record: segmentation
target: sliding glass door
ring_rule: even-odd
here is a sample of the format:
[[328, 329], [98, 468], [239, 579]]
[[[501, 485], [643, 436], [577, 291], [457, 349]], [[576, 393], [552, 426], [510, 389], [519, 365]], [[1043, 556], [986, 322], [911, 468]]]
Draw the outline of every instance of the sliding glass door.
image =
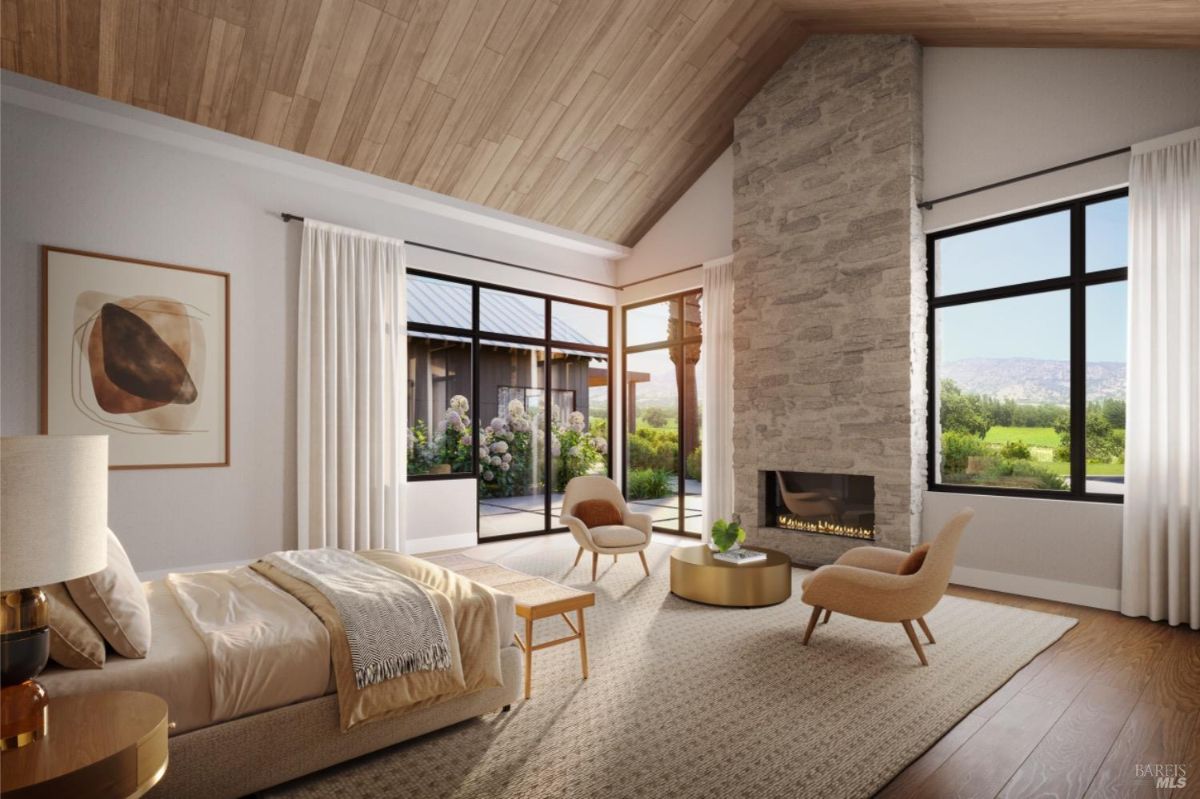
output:
[[702, 412], [704, 377], [701, 320], [702, 297], [698, 290], [624, 308], [625, 439], [624, 486], [628, 500], [635, 510], [652, 514], [656, 530], [697, 535], [701, 533], [702, 449]]
[[478, 532], [481, 539], [537, 534], [555, 529], [564, 487], [573, 476], [591, 473], [610, 474], [608, 413], [611, 405], [611, 309], [566, 299], [409, 271], [409, 474], [411, 480], [476, 478], [478, 487]]

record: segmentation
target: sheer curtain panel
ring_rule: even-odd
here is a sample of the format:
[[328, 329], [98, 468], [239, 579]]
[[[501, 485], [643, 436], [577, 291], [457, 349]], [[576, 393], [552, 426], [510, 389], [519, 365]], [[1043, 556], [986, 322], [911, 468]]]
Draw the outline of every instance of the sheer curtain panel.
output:
[[301, 252], [297, 349], [297, 470], [298, 544], [300, 548], [335, 547], [354, 550], [372, 548], [402, 549], [404, 542], [404, 506], [406, 437], [407, 433], [405, 263], [404, 242], [306, 219]]
[[1133, 148], [1130, 178], [1129, 357], [1126, 460], [1126, 495], [1124, 507], [1121, 612], [1200, 630], [1200, 127]]
[[709, 541], [713, 523], [720, 518], [728, 519], [733, 511], [732, 427], [733, 421], [733, 268], [732, 258], [705, 265], [703, 269], [703, 346], [705, 350], [706, 370], [703, 422], [704, 439], [702, 451], [702, 540]]

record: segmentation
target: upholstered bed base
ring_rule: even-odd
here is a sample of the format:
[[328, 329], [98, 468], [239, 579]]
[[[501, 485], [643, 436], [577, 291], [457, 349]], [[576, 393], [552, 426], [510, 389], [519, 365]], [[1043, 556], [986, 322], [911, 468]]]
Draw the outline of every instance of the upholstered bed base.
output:
[[340, 731], [336, 695], [331, 695], [183, 733], [170, 739], [168, 768], [161, 783], [146, 795], [154, 799], [200, 797], [207, 799], [235, 799], [459, 722], [496, 711], [517, 700], [522, 682], [521, 652], [512, 645], [501, 649], [502, 685], [414, 711], [397, 718], [364, 724], [344, 733]]

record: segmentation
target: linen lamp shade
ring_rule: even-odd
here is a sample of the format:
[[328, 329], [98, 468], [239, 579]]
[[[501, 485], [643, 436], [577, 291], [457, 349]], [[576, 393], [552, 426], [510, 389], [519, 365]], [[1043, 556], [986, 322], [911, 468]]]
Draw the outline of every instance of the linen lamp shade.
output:
[[101, 435], [57, 436], [24, 436], [0, 438], [0, 591], [11, 591], [61, 582], [99, 572], [107, 567], [108, 437]]

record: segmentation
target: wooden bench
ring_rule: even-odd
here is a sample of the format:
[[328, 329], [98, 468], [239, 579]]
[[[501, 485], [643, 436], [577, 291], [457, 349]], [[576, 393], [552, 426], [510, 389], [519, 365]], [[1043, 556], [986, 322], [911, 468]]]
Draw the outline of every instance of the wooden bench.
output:
[[[429, 556], [430, 561], [495, 590], [515, 597], [515, 614], [525, 622], [524, 639], [518, 634], [514, 634], [515, 643], [525, 655], [524, 696], [530, 698], [532, 691], [532, 656], [534, 651], [578, 641], [583, 679], [587, 679], [589, 672], [586, 644], [584, 609], [595, 605], [595, 594], [559, 584], [545, 578], [535, 577], [490, 562], [478, 560], [464, 555]], [[534, 643], [534, 622], [538, 620], [560, 615], [572, 631], [571, 635], [540, 643]], [[567, 614], [573, 611], [577, 622], [573, 623]]]

